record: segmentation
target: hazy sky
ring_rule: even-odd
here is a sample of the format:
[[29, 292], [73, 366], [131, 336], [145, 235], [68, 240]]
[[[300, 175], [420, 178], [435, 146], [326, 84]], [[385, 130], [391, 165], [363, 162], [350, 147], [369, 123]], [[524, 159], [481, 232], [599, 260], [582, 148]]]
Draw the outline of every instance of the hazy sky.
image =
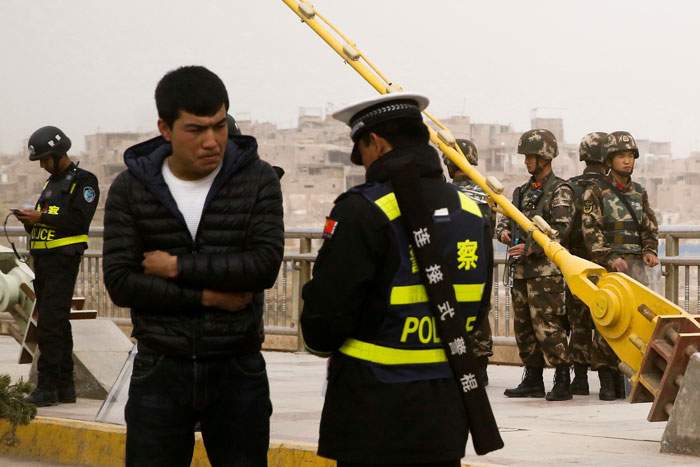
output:
[[[691, 148], [700, 148], [700, 3], [641, 0], [592, 1], [340, 0], [316, 0], [313, 5], [349, 35], [384, 72], [407, 89], [429, 95], [432, 111], [437, 116], [466, 113], [475, 121], [512, 123], [517, 131], [529, 128], [530, 110], [535, 107], [555, 107], [565, 120], [566, 140], [577, 143], [586, 131], [626, 129], [638, 137], [672, 141], [675, 156], [685, 156]], [[81, 150], [83, 135], [98, 131], [155, 130], [156, 114], [152, 91], [163, 73], [182, 64], [203, 64], [220, 75], [228, 87], [234, 114], [249, 113], [253, 118], [293, 126], [299, 107], [324, 107], [329, 101], [337, 106], [374, 95], [374, 91], [279, 0], [124, 0], [120, 1], [76, 0], [0, 0], [0, 151], [16, 152], [33, 130], [48, 123], [62, 127]]]

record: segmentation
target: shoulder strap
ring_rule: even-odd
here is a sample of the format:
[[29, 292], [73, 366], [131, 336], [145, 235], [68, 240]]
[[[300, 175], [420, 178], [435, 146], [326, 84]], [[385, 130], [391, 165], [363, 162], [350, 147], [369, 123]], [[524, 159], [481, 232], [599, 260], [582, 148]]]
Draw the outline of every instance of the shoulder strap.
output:
[[[467, 351], [466, 317], [456, 312], [458, 306], [449, 270], [443, 262], [434, 226], [432, 213], [422, 196], [419, 171], [413, 159], [399, 161], [389, 167], [390, 177], [399, 207], [402, 213], [401, 221], [413, 246], [429, 300], [431, 310], [435, 318], [446, 356], [462, 395], [465, 408], [470, 422], [469, 426], [475, 451], [481, 455], [504, 447], [485, 389], [476, 377], [476, 361], [471, 352]], [[438, 280], [433, 276], [432, 281], [427, 275], [428, 268], [434, 272], [436, 268], [442, 273]]]
[[553, 194], [560, 186], [565, 185], [571, 188], [570, 184], [563, 180], [553, 175], [547, 180], [547, 181], [543, 187], [542, 186], [543, 193], [538, 202], [535, 208], [535, 212], [541, 216], [543, 215], [543, 211], [544, 207], [549, 205]]

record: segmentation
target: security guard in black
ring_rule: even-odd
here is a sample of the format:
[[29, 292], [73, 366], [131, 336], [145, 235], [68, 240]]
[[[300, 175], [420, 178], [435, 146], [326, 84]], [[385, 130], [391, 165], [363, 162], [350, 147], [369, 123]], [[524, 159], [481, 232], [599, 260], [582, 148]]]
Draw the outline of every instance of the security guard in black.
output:
[[67, 152], [70, 147], [70, 140], [59, 128], [49, 126], [40, 128], [29, 139], [30, 161], [40, 161], [41, 166], [51, 174], [42, 191], [34, 209], [14, 210], [15, 214], [30, 235], [29, 249], [32, 256], [35, 275], [34, 286], [38, 316], [38, 342], [40, 354], [37, 365], [38, 375], [38, 386], [28, 398], [38, 406], [44, 406], [75, 401], [72, 352], [73, 344], [69, 318], [73, 293], [82, 255], [87, 247], [88, 231], [99, 200], [98, 181], [94, 174], [80, 168], [68, 158]]

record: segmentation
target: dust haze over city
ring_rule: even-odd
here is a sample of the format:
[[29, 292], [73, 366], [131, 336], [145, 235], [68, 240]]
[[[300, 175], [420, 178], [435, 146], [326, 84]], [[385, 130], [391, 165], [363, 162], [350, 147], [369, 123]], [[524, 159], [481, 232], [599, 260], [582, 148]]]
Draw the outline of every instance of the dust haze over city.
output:
[[[0, 201], [7, 206], [32, 202], [45, 175], [17, 154], [24, 154], [27, 137], [40, 125], [59, 125], [74, 141], [74, 153], [87, 168], [97, 170], [103, 190], [122, 166], [121, 153], [125, 147], [153, 134], [157, 118], [153, 96], [156, 83], [165, 72], [184, 64], [203, 64], [222, 77], [230, 93], [231, 111], [245, 131], [259, 138], [261, 156], [288, 171], [284, 181], [286, 221], [298, 226], [318, 226], [338, 193], [362, 179], [362, 172], [345, 161], [351, 145], [345, 128], [325, 118], [330, 110], [376, 93], [280, 1], [212, 1], [195, 3], [179, 1], [65, 2], [7, 0], [0, 3], [0, 35], [3, 44], [0, 94], [5, 110], [0, 118], [0, 151], [3, 155]], [[628, 130], [639, 140], [643, 158], [634, 177], [646, 184], [662, 223], [696, 223], [700, 213], [691, 203], [694, 180], [700, 180], [700, 124], [698, 80], [700, 61], [695, 49], [700, 40], [697, 24], [700, 4], [642, 1], [534, 2], [512, 1], [475, 2], [444, 0], [426, 2], [317, 0], [313, 5], [346, 33], [393, 80], [432, 99], [429, 110], [447, 123], [456, 135], [475, 139], [482, 153], [482, 170], [499, 176], [508, 187], [527, 178], [514, 146], [518, 135], [532, 126], [532, 118], [555, 125], [563, 153], [553, 166], [560, 175], [571, 176], [581, 171], [576, 148], [583, 134], [592, 131]]]

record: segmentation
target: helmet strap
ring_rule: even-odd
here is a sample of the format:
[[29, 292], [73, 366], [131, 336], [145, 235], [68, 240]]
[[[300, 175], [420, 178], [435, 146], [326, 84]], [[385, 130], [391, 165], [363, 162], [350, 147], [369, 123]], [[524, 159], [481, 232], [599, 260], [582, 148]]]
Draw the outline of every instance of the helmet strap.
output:
[[632, 172], [628, 173], [619, 171], [611, 168], [611, 172], [612, 172], [619, 178], [625, 181], [627, 181], [631, 178]]
[[53, 160], [53, 167], [54, 173], [59, 173], [59, 163], [62, 157], [62, 156], [54, 154], [51, 156]]

